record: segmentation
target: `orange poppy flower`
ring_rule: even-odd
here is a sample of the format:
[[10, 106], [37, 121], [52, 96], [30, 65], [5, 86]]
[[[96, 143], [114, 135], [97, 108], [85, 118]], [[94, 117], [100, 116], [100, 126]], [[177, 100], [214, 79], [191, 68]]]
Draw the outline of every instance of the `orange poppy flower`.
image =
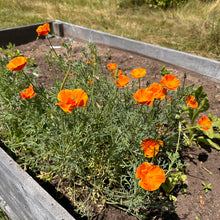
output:
[[24, 89], [25, 91], [26, 92], [21, 92], [20, 94], [22, 98], [23, 99], [27, 98], [30, 99], [35, 96], [37, 95], [34, 93], [33, 86], [31, 85], [30, 84], [29, 88]]
[[28, 59], [29, 58], [25, 57], [20, 56], [22, 57], [17, 57], [11, 60], [7, 66], [6, 68], [12, 70], [10, 71], [18, 70], [22, 70], [26, 64]]
[[47, 36], [50, 31], [50, 27], [48, 23], [45, 24], [40, 26], [36, 29], [37, 34], [38, 32], [38, 37], [42, 35], [46, 36], [46, 34]]
[[194, 96], [190, 95], [188, 95], [186, 101], [186, 105], [191, 107], [192, 108], [197, 108], [198, 106], [198, 102], [196, 101]]
[[201, 129], [205, 130], [209, 130], [211, 128], [212, 122], [211, 120], [210, 122], [210, 119], [208, 117], [204, 116], [200, 118], [198, 124], [200, 124], [198, 125], [203, 127], [200, 127]]
[[162, 101], [160, 100], [164, 99], [167, 93], [166, 89], [162, 88], [162, 86], [158, 83], [154, 83], [150, 85], [149, 90], [150, 90], [154, 93], [154, 97], [159, 100]]
[[178, 87], [180, 83], [180, 82], [174, 75], [170, 74], [167, 75], [166, 75], [161, 79], [160, 83], [166, 88], [170, 90], [176, 90]]
[[137, 168], [136, 173], [136, 178], [140, 178], [141, 179], [139, 182], [140, 186], [144, 189], [148, 191], [154, 191], [158, 189], [161, 185], [161, 184], [165, 182], [166, 178], [164, 170], [159, 167], [160, 166], [154, 165], [149, 164], [151, 163], [145, 162], [144, 162]]
[[81, 89], [76, 89], [72, 91], [72, 90], [67, 89], [65, 90], [61, 90], [58, 94], [57, 98], [60, 103], [56, 103], [56, 106], [60, 106], [63, 110], [64, 111], [70, 113], [73, 111], [73, 108], [78, 107], [86, 107], [88, 99], [88, 97], [86, 93]]
[[131, 71], [131, 76], [134, 78], [140, 78], [145, 76], [146, 74], [146, 70], [142, 68], [137, 68], [139, 69], [135, 69]]
[[111, 70], [115, 70], [117, 68], [117, 64], [115, 63], [109, 63], [107, 66], [107, 68]]
[[149, 89], [149, 88], [145, 89], [138, 89], [136, 92], [136, 94], [132, 94], [134, 99], [140, 104], [142, 104], [140, 105], [146, 104], [150, 106], [152, 106], [152, 104], [154, 100], [154, 93], [150, 90]]
[[163, 148], [163, 141], [159, 140], [156, 141], [148, 138], [146, 139], [143, 141], [142, 140], [141, 149], [145, 152], [144, 156], [148, 158], [154, 157], [153, 156], [155, 150], [155, 155], [157, 155], [159, 151], [159, 146], [162, 146]]
[[129, 84], [130, 78], [124, 75], [120, 75], [117, 81], [113, 82], [116, 84], [117, 84], [117, 86], [118, 88], [123, 87]]

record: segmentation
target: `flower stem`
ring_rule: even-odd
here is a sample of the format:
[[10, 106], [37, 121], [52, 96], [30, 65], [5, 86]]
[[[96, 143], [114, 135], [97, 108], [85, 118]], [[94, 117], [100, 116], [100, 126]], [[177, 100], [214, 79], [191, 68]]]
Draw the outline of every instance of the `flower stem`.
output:
[[178, 152], [180, 141], [181, 126], [181, 124], [179, 121], [179, 126], [178, 139], [175, 152], [173, 155], [173, 158], [170, 163], [168, 169], [166, 173], [166, 177], [170, 171], [171, 173], [171, 169], [174, 163], [178, 158]]
[[65, 84], [70, 72], [71, 68], [71, 66], [69, 66], [68, 70], [65, 76], [61, 86], [60, 89], [61, 90], [62, 90]]
[[55, 54], [58, 59], [59, 59], [59, 57], [56, 52], [52, 44], [51, 43], [50, 39], [47, 37], [46, 37], [48, 40], [51, 48]]

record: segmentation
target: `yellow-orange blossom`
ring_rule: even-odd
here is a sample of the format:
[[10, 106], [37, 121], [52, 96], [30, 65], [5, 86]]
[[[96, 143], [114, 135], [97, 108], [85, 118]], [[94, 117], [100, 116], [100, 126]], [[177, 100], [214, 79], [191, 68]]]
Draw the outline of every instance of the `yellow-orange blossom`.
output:
[[140, 186], [144, 189], [148, 191], [154, 191], [158, 189], [162, 183], [164, 183], [166, 179], [165, 173], [163, 169], [156, 165], [153, 165], [147, 162], [144, 162], [137, 168], [136, 173], [136, 178], [140, 178], [141, 179], [139, 182]]
[[24, 89], [25, 91], [26, 92], [21, 92], [20, 94], [22, 98], [22, 99], [26, 99], [26, 98], [30, 99], [34, 97], [35, 96], [37, 95], [34, 93], [33, 87], [31, 84], [28, 88]]
[[147, 138], [143, 141], [142, 141], [141, 145], [141, 149], [145, 152], [145, 155], [144, 156], [148, 158], [149, 158], [153, 157], [154, 153], [156, 156], [159, 151], [159, 146], [162, 146], [163, 148], [163, 141], [159, 140], [155, 140], [157, 141]]
[[16, 71], [18, 71], [23, 69], [27, 62], [28, 58], [26, 57], [19, 56], [21, 57], [17, 57], [11, 60], [7, 66], [6, 68], [11, 70], [12, 71], [18, 70]]
[[63, 110], [64, 111], [68, 113], [71, 113], [75, 107], [86, 107], [88, 99], [86, 92], [81, 89], [76, 89], [72, 91], [72, 90], [67, 89], [65, 90], [61, 90], [58, 94], [57, 98], [60, 103], [56, 103], [56, 106], [60, 106]]

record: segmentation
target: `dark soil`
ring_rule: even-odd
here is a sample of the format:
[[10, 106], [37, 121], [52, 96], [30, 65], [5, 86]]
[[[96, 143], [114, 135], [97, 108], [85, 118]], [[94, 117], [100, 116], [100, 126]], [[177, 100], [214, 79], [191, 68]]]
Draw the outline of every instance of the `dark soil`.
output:
[[[179, 193], [175, 205], [177, 206], [175, 213], [159, 215], [161, 214], [153, 214], [148, 219], [179, 219], [194, 220], [198, 219], [203, 220], [216, 220], [220, 219], [220, 187], [219, 183], [220, 177], [220, 153], [214, 149], [207, 147], [204, 149], [195, 146], [191, 148], [188, 148], [184, 154], [184, 159], [189, 165], [187, 168], [187, 190], [186, 194]], [[128, 77], [131, 70], [141, 67], [147, 69], [145, 84], [148, 79], [151, 82], [159, 82], [161, 78], [160, 71], [163, 65], [175, 75], [176, 75], [181, 82], [183, 82], [185, 72], [186, 76], [186, 85], [194, 83], [196, 88], [202, 85], [209, 98], [210, 106], [209, 112], [220, 117], [220, 82], [194, 72], [144, 56], [130, 52], [108, 47], [102, 45], [98, 45], [99, 54], [102, 58], [104, 68], [108, 71], [106, 67], [108, 63], [113, 62], [117, 63], [122, 71], [128, 73]], [[41, 39], [24, 45], [17, 46], [24, 56], [34, 58], [42, 74], [38, 77], [38, 81], [42, 83], [47, 87], [51, 87], [52, 77], [44, 55], [49, 52], [50, 48], [49, 41]], [[106, 207], [105, 211], [96, 218], [98, 220], [105, 219], [109, 220], [132, 219], [136, 219], [133, 217], [128, 215], [122, 211], [113, 207]], [[73, 51], [73, 55], [75, 59], [81, 58], [82, 54], [79, 48], [80, 45], [85, 46], [84, 42], [75, 39], [72, 43]], [[62, 43], [63, 39], [52, 38], [51, 41], [53, 46], [62, 46], [54, 50], [60, 55], [64, 50]], [[212, 189], [206, 193], [203, 188], [202, 181], [212, 185]]]

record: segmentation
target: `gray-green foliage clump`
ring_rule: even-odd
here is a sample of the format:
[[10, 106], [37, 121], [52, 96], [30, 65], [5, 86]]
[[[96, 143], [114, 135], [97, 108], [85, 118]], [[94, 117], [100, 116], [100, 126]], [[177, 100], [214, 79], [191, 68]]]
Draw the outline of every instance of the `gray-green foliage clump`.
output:
[[[166, 207], [170, 210], [174, 209], [171, 201], [167, 201], [167, 197], [162, 195], [160, 190], [146, 191], [138, 185], [139, 180], [134, 176], [139, 165], [147, 161], [139, 144], [146, 138], [163, 140], [164, 144], [159, 154], [154, 156], [154, 164], [159, 166], [168, 175], [177, 169], [181, 170], [184, 165], [179, 159], [179, 154], [177, 148], [181, 149], [183, 143], [178, 143], [180, 136], [178, 129], [179, 122], [176, 116], [181, 110], [183, 102], [182, 98], [183, 88], [179, 88], [176, 92], [167, 92], [172, 99], [172, 103], [165, 98], [161, 101], [155, 100], [152, 106], [135, 104], [132, 94], [137, 89], [137, 81], [130, 82], [129, 86], [121, 88], [116, 86], [113, 72], [106, 73], [103, 69], [101, 59], [98, 55], [98, 50], [92, 43], [88, 43], [88, 49], [81, 48], [83, 56], [81, 60], [75, 60], [71, 55], [71, 44], [63, 44], [68, 51], [59, 57], [52, 50], [47, 58], [48, 64], [66, 73], [65, 86], [61, 78], [54, 78], [54, 85], [49, 89], [43, 87], [45, 86], [36, 83], [35, 77], [32, 73], [37, 72], [30, 59], [22, 70], [12, 71], [6, 67], [11, 59], [20, 55], [20, 51], [14, 51], [11, 47], [4, 50], [0, 60], [0, 125], [2, 140], [9, 149], [16, 154], [19, 163], [24, 169], [29, 170], [42, 180], [47, 181], [58, 181], [58, 188], [64, 189], [74, 203], [77, 211], [82, 215], [92, 217], [90, 204], [94, 203], [103, 209], [106, 204], [112, 204], [123, 209], [136, 216], [142, 217], [147, 210]], [[88, 95], [89, 99], [86, 108], [74, 108], [70, 115], [55, 104], [59, 101], [57, 96], [63, 88], [71, 90], [82, 88]], [[21, 93], [32, 85], [35, 95], [25, 99], [21, 98]], [[164, 126], [162, 133], [158, 133], [157, 127], [158, 123]]]

